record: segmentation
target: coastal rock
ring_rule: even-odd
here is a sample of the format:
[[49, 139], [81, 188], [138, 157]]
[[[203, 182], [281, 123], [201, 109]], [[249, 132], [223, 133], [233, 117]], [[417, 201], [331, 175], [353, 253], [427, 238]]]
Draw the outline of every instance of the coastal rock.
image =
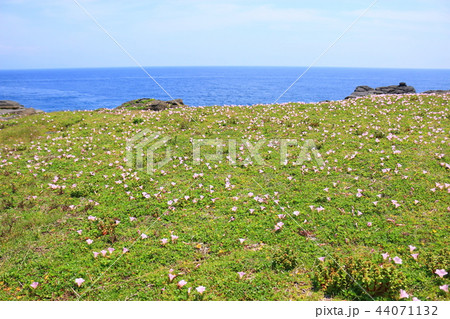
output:
[[362, 97], [370, 95], [393, 94], [409, 94], [416, 93], [415, 87], [409, 86], [404, 82], [402, 82], [398, 85], [394, 85], [382, 87], [372, 88], [368, 86], [358, 86], [351, 95], [346, 97], [345, 99], [348, 99]]
[[443, 94], [450, 93], [450, 90], [428, 90], [421, 93], [425, 94]]
[[178, 99], [167, 101], [158, 100], [154, 99], [144, 98], [143, 99], [139, 99], [126, 102], [119, 106], [118, 109], [123, 108], [134, 108], [144, 110], [160, 111], [163, 110], [173, 108], [186, 106], [182, 99]]
[[8, 100], [0, 100], [0, 109], [20, 109], [25, 107], [17, 102]]
[[42, 111], [34, 109], [35, 108], [26, 108], [22, 105], [17, 102], [8, 100], [0, 100], [0, 119], [11, 119], [20, 116], [31, 115], [33, 114], [42, 113]]

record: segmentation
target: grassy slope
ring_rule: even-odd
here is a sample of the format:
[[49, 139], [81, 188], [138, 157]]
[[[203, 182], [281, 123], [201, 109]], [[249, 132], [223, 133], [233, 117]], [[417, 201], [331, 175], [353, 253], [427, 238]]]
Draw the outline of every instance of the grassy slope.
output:
[[[394, 284], [395, 295], [374, 297], [380, 299], [396, 299], [398, 287], [423, 300], [450, 300], [449, 295], [438, 287], [448, 283], [448, 275], [441, 279], [432, 272], [439, 267], [449, 271], [448, 233], [449, 229], [448, 169], [440, 163], [449, 163], [449, 96], [418, 96], [391, 96], [317, 104], [296, 104], [267, 106], [191, 108], [160, 112], [125, 111], [59, 112], [0, 122], [0, 300], [75, 300], [195, 300], [318, 300], [328, 297], [323, 281], [314, 287], [312, 279], [324, 274], [334, 258], [343, 264], [355, 259], [390, 268], [405, 275]], [[145, 127], [172, 139], [168, 142], [176, 159], [152, 175], [129, 168], [124, 161], [126, 140]], [[244, 147], [237, 150], [238, 165], [232, 166], [224, 156], [221, 162], [205, 161], [196, 166], [192, 161], [192, 138], [219, 138], [228, 146], [228, 139], [248, 139], [253, 143], [267, 138], [260, 152], [266, 165], [241, 165], [250, 152]], [[318, 168], [314, 162], [305, 162], [304, 166], [280, 165], [278, 144], [267, 140], [284, 138], [313, 139], [326, 163], [326, 168]], [[333, 299], [370, 299], [367, 295], [343, 286], [333, 293]], [[401, 266], [381, 257], [384, 252], [403, 259]], [[112, 255], [94, 257], [92, 252], [114, 247]], [[276, 233], [273, 226], [281, 220], [277, 214], [286, 214], [283, 228]], [[291, 161], [295, 159], [301, 148], [291, 147]], [[412, 258], [408, 245], [416, 246], [417, 261]], [[177, 276], [170, 284], [167, 276], [171, 268]], [[80, 288], [75, 285], [74, 280], [81, 277], [86, 280]], [[178, 290], [176, 282], [186, 279], [187, 285]], [[202, 296], [194, 289], [199, 286], [207, 287]], [[30, 287], [33, 281], [40, 282], [37, 290]], [[179, 236], [176, 242], [170, 242], [171, 234]], [[130, 251], [122, 256], [122, 247], [127, 247]], [[161, 238], [169, 238], [169, 243], [162, 245]], [[89, 215], [96, 216], [96, 221], [87, 220]], [[239, 271], [247, 273], [239, 280]], [[148, 235], [146, 239], [139, 238], [141, 233]], [[323, 263], [316, 258], [326, 256]], [[401, 205], [396, 208], [391, 200]]]

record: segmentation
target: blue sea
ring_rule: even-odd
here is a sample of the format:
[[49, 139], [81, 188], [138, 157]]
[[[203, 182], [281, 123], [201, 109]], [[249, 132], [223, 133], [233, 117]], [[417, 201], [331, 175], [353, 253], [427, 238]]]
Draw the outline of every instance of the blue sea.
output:
[[[86, 69], [11, 70], [0, 70], [0, 100], [14, 100], [24, 105], [45, 111], [76, 110], [91, 110], [101, 108], [114, 108], [127, 101], [140, 98], [153, 98], [166, 100], [171, 98], [139, 68], [90, 68]], [[191, 106], [268, 104], [274, 102], [302, 73], [307, 68], [301, 67], [147, 67], [147, 71], [172, 97], [183, 99], [184, 103]], [[340, 100], [351, 94], [357, 85], [367, 85], [372, 87], [392, 85], [403, 81], [416, 88], [417, 92], [433, 89], [450, 89], [450, 70], [410, 69], [331, 68], [318, 67], [310, 69], [278, 102], [317, 102], [325, 100]]]

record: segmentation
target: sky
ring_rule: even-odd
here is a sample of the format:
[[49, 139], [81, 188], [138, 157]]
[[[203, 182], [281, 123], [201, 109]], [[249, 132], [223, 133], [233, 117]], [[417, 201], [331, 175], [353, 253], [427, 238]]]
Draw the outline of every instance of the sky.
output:
[[89, 67], [126, 67], [137, 65], [76, 3], [78, 1], [121, 46], [140, 64], [146, 66], [309, 66], [320, 56], [316, 66], [395, 68], [450, 68], [450, 0], [380, 0], [330, 49], [321, 57], [323, 53], [375, 0], [280, 0], [274, 1], [254, 0], [38, 0], [0, 0], [0, 69], [68, 68]]

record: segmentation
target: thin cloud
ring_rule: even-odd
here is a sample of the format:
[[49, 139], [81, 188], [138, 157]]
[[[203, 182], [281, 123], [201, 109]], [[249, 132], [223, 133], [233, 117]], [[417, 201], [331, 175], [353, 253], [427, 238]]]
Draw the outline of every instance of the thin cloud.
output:
[[[366, 16], [367, 19], [373, 19], [389, 21], [401, 22], [405, 22], [417, 24], [435, 24], [442, 23], [450, 25], [450, 13], [445, 11], [428, 10], [426, 11], [413, 11], [411, 10], [407, 11], [401, 10], [403, 11], [391, 10], [375, 9], [368, 12]], [[361, 10], [355, 10], [353, 11], [349, 11], [345, 14], [350, 15], [356, 15], [361, 13]]]
[[188, 9], [184, 7], [177, 8], [176, 10], [165, 5], [161, 6], [150, 12], [151, 16], [148, 20], [142, 23], [138, 24], [142, 27], [146, 26], [151, 30], [157, 30], [164, 33], [168, 33], [179, 30], [182, 31], [202, 31], [214, 29], [236, 28], [240, 26], [250, 26], [260, 27], [265, 25], [271, 27], [279, 25], [285, 26], [289, 25], [294, 27], [301, 24], [320, 25], [336, 23], [337, 19], [319, 10], [305, 9], [288, 9], [280, 8], [270, 5], [261, 5], [255, 6], [241, 5], [230, 3], [226, 4], [222, 3], [201, 3]]

